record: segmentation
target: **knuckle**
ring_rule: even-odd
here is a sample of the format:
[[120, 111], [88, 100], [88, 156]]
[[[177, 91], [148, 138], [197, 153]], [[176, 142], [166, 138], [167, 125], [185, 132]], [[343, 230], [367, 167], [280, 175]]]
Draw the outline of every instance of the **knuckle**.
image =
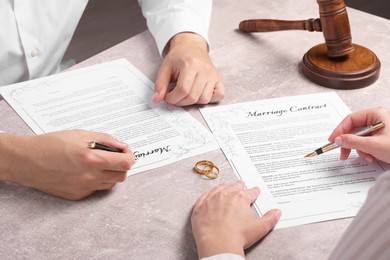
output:
[[199, 63], [198, 59], [196, 57], [192, 56], [187, 56], [183, 58], [183, 60], [184, 66], [189, 67], [191, 67]]
[[215, 93], [216, 96], [222, 99], [225, 97], [226, 93], [224, 88], [222, 87], [223, 88], [219, 88]]
[[198, 99], [197, 103], [202, 104], [206, 104], [210, 103], [211, 99], [211, 97], [208, 97], [203, 95]]
[[186, 96], [187, 97], [189, 95], [190, 91], [191, 88], [187, 85], [189, 84], [179, 84], [181, 85], [177, 85], [175, 89], [178, 93], [178, 94], [182, 96]]
[[198, 102], [198, 98], [193, 95], [194, 94], [189, 94], [188, 96], [187, 94], [186, 101], [188, 104], [194, 104]]
[[241, 192], [238, 192], [237, 196], [241, 199], [246, 199], [246, 193], [243, 192], [243, 191], [239, 191]]
[[220, 191], [215, 194], [215, 196], [217, 199], [218, 200], [222, 200], [227, 196], [227, 192], [224, 190], [222, 190]]
[[82, 185], [85, 189], [90, 185], [92, 184], [90, 183], [94, 183], [97, 178], [95, 174], [88, 173], [84, 173], [81, 177], [80, 185]]
[[105, 133], [101, 133], [102, 137], [102, 138], [107, 139], [112, 139], [112, 136], [109, 134]]
[[111, 183], [107, 185], [107, 190], [114, 188], [116, 185], [116, 183]]
[[191, 218], [192, 219], [196, 218], [197, 216], [201, 215], [201, 209], [200, 211], [199, 206], [195, 206], [192, 211]]
[[127, 176], [127, 172], [124, 172], [120, 174], [118, 178], [118, 182], [124, 182], [126, 180]]
[[120, 168], [121, 170], [125, 170], [126, 171], [131, 169], [133, 162], [132, 160], [125, 160], [120, 163]]
[[86, 151], [87, 152], [82, 152], [80, 155], [81, 160], [82, 164], [86, 166], [86, 167], [90, 167], [96, 165], [98, 163], [98, 159], [97, 158], [92, 152]]

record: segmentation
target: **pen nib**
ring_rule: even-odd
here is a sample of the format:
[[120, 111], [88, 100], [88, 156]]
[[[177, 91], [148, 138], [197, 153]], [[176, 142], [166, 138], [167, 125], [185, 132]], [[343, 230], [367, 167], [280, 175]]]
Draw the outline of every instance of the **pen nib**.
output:
[[310, 153], [304, 156], [305, 157], [314, 157], [318, 154], [315, 152], [311, 152], [313, 153]]

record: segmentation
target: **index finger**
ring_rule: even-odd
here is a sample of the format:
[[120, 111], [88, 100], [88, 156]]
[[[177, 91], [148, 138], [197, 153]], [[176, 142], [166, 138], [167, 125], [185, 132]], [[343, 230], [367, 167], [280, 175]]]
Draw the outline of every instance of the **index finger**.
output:
[[257, 187], [252, 187], [254, 188], [243, 190], [242, 192], [244, 196], [250, 204], [253, 204], [256, 200], [260, 194], [260, 189]]
[[180, 70], [176, 85], [173, 90], [166, 94], [165, 99], [165, 101], [171, 104], [176, 104], [188, 96], [189, 92], [190, 93], [197, 75], [196, 71], [191, 69], [187, 69], [183, 68], [185, 69]]
[[353, 113], [344, 118], [339, 124], [333, 131], [327, 140], [331, 141], [335, 141], [333, 140], [338, 136], [351, 133], [358, 128], [362, 127], [367, 126], [367, 111], [365, 110], [361, 110], [363, 111], [355, 112]]
[[93, 150], [94, 154], [100, 157], [93, 161], [94, 164], [104, 169], [104, 170], [119, 171], [127, 171], [131, 168], [135, 161], [135, 159], [134, 155], [129, 149], [125, 149], [122, 153], [119, 153], [101, 150]]

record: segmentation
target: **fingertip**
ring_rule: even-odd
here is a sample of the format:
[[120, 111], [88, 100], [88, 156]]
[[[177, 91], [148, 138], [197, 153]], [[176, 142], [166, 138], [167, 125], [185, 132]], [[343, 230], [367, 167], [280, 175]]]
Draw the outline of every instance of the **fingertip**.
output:
[[360, 157], [362, 158], [367, 162], [371, 164], [372, 163], [376, 160], [375, 157], [372, 156], [372, 155], [358, 150], [357, 152], [359, 156]]
[[329, 137], [328, 139], [330, 142], [334, 142], [335, 138], [337, 138], [339, 136], [344, 134], [345, 133], [342, 126], [341, 127], [341, 122], [333, 131]]
[[127, 149], [128, 149], [128, 144], [124, 142], [117, 140], [116, 139], [116, 144], [115, 146], [121, 150], [123, 150], [123, 151]]
[[343, 143], [343, 141], [341, 137], [339, 136], [334, 139], [334, 144], [335, 142], [338, 146], [342, 147]]
[[169, 71], [165, 71], [164, 69], [161, 69], [157, 78], [154, 85], [154, 93], [152, 98], [152, 102], [157, 103], [161, 102], [164, 98], [166, 94], [170, 81], [170, 75]]
[[152, 98], [152, 102], [158, 104], [156, 103], [160, 103], [162, 99], [159, 97], [160, 93], [160, 92], [156, 90], [153, 95]]
[[135, 157], [134, 153], [130, 151], [131, 163], [131, 167], [137, 162], [137, 158]]
[[277, 221], [277, 223], [280, 219], [282, 214], [282, 211], [279, 209], [275, 209], [271, 210], [272, 213], [275, 217]]
[[365, 157], [365, 160], [369, 163], [371, 163], [369, 164], [373, 163], [374, 160], [373, 157], [369, 156]]
[[274, 228], [279, 221], [281, 217], [282, 213], [283, 212], [279, 209], [273, 209], [266, 212], [266, 213], [261, 219], [262, 221], [266, 221], [269, 224], [268, 229], [270, 230]]
[[258, 239], [259, 238], [263, 237], [273, 229], [279, 221], [281, 217], [282, 213], [280, 209], [274, 209], [267, 211], [262, 217], [258, 219], [257, 224], [257, 230], [259, 231], [258, 235]]
[[224, 99], [225, 95], [225, 88], [223, 82], [218, 82], [215, 87], [212, 94], [211, 98], [210, 103], [215, 103], [220, 101]]
[[344, 160], [348, 159], [349, 155], [350, 155], [351, 151], [350, 149], [341, 148], [340, 159], [340, 160]]

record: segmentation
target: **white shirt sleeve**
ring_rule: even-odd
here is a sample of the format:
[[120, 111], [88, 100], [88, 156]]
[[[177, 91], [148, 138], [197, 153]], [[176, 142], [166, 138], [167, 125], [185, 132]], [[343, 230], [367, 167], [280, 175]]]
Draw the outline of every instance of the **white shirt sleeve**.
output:
[[234, 254], [220, 254], [218, 255], [211, 256], [209, 257], [203, 258], [200, 260], [245, 260], [242, 256]]
[[164, 49], [171, 38], [175, 35], [181, 32], [193, 32], [203, 37], [208, 44], [208, 31], [212, 6], [212, 0], [138, 0], [150, 31], [155, 39], [160, 55], [164, 56]]
[[60, 63], [67, 48], [82, 14], [87, 4], [88, 0], [68, 0], [64, 1], [42, 0], [27, 1], [23, 0], [2, 0], [0, 10], [0, 22], [1, 26], [0, 33], [0, 86], [45, 76], [59, 72]]
[[346, 260], [373, 259], [377, 260], [390, 258], [390, 172], [386, 172], [379, 177], [374, 185], [369, 191], [366, 201], [346, 231], [341, 238], [339, 242], [330, 256], [329, 259], [342, 259]]

